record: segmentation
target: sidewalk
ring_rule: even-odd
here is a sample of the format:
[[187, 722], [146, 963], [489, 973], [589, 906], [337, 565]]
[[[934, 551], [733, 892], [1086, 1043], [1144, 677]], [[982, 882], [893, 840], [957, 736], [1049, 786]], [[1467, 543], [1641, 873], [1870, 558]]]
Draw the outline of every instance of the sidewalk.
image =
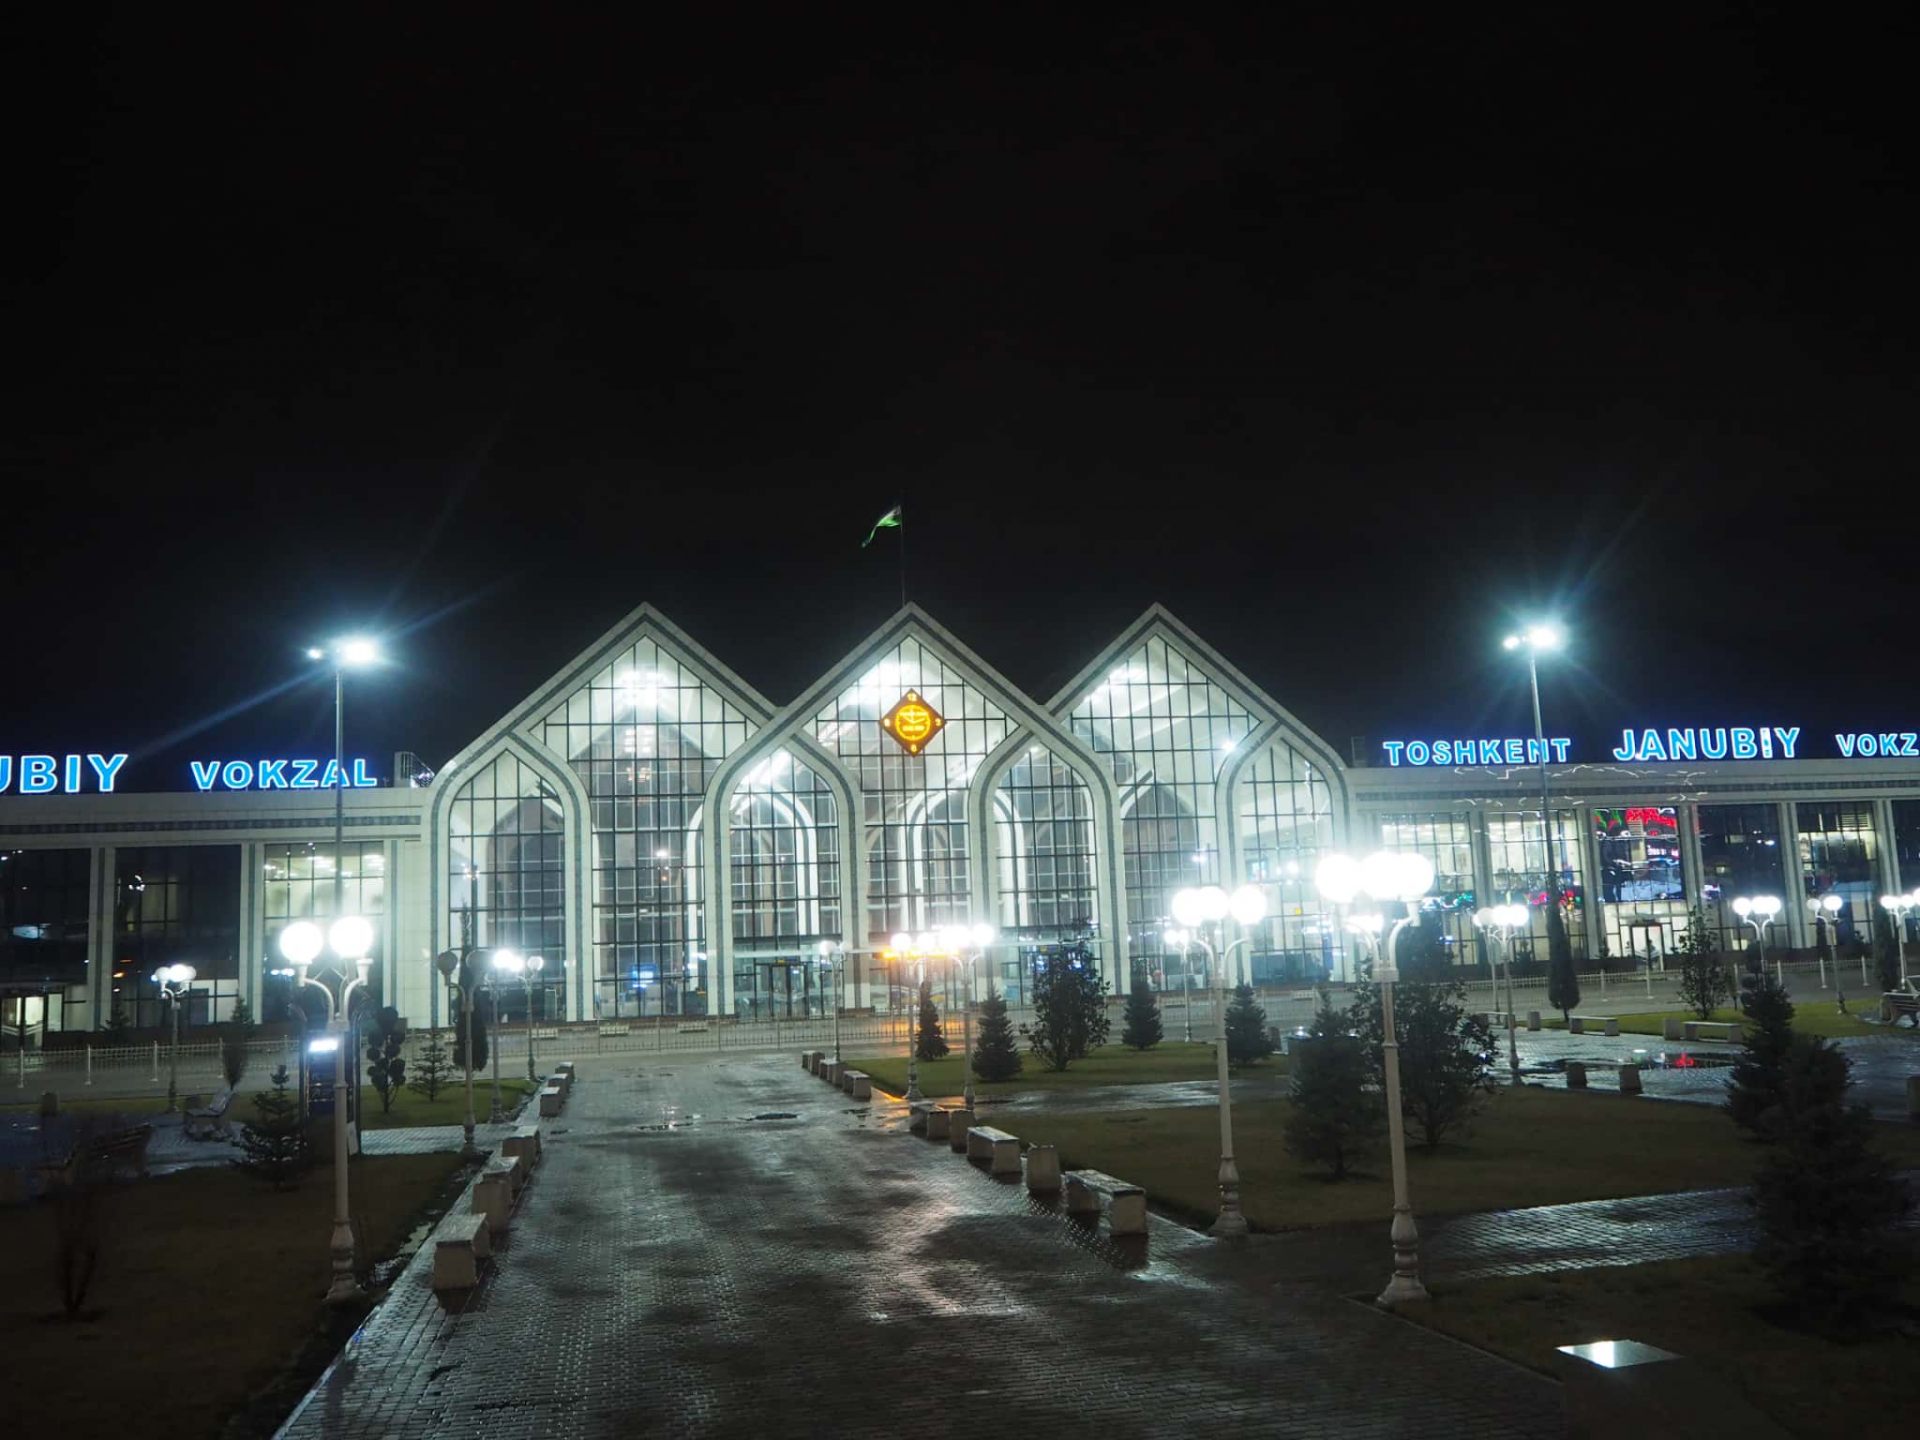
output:
[[543, 1124], [547, 1153], [489, 1277], [459, 1308], [444, 1312], [430, 1291], [431, 1245], [424, 1248], [283, 1432], [289, 1436], [496, 1435], [943, 1435], [999, 1424], [1062, 1433], [1512, 1437], [1560, 1434], [1558, 1389], [1537, 1376], [1313, 1286], [1269, 1292], [1232, 1274], [1234, 1251], [1156, 1217], [1144, 1262], [904, 1129], [904, 1106], [852, 1104], [781, 1057], [585, 1063], [565, 1118]]

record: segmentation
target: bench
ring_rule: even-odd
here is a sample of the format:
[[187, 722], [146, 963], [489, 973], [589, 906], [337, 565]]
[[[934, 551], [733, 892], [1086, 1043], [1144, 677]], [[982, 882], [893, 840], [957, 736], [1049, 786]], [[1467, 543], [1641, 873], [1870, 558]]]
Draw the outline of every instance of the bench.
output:
[[474, 1185], [470, 1209], [472, 1213], [483, 1215], [491, 1231], [496, 1234], [503, 1232], [508, 1228], [513, 1204], [512, 1167], [497, 1162], [490, 1163]]
[[969, 1128], [967, 1140], [967, 1154], [970, 1161], [983, 1160], [987, 1162], [990, 1173], [996, 1175], [1018, 1175], [1021, 1169], [1019, 1141], [1017, 1137], [993, 1127], [981, 1126]]
[[974, 1111], [963, 1106], [952, 1109], [949, 1114], [949, 1126], [948, 1137], [950, 1148], [957, 1153], [968, 1153], [968, 1139], [974, 1118]]
[[1690, 1020], [1683, 1022], [1682, 1038], [1686, 1040], [1717, 1040], [1736, 1043], [1744, 1037], [1744, 1028], [1740, 1022], [1719, 1022]]
[[925, 1119], [924, 1134], [930, 1140], [944, 1140], [950, 1137], [950, 1125], [953, 1107], [934, 1105], [929, 1108]]
[[473, 1289], [478, 1283], [479, 1260], [492, 1257], [489, 1217], [482, 1212], [451, 1216], [444, 1222], [435, 1238], [432, 1280], [434, 1291], [441, 1292]]
[[709, 1027], [705, 1022], [700, 1023], [682, 1023], [675, 1026], [675, 1034], [703, 1034], [708, 1033]]
[[539, 1091], [539, 1114], [542, 1119], [557, 1118], [561, 1113], [565, 1093], [558, 1085], [548, 1084]]
[[603, 1038], [622, 1038], [629, 1035], [631, 1027], [624, 1024], [615, 1024], [611, 1025], [603, 1024], [598, 1029], [598, 1037]]
[[143, 1125], [98, 1136], [87, 1142], [84, 1150], [76, 1150], [59, 1170], [71, 1180], [81, 1173], [109, 1177], [122, 1167], [130, 1167], [143, 1179], [146, 1175], [146, 1152], [152, 1133], [151, 1125]]
[[559, 1027], [535, 1027], [530, 1032], [530, 1038], [536, 1040], [558, 1040], [561, 1033]]
[[843, 1073], [843, 1087], [852, 1098], [858, 1101], [870, 1101], [872, 1096], [871, 1079], [867, 1073], [849, 1069]]
[[1600, 1025], [1604, 1027], [1604, 1033], [1608, 1036], [1616, 1036], [1620, 1034], [1618, 1017], [1607, 1017], [1574, 1015], [1569, 1017], [1568, 1024], [1569, 1034], [1585, 1034], [1587, 1025]]
[[226, 1116], [233, 1099], [233, 1092], [229, 1089], [210, 1105], [202, 1108], [190, 1108], [185, 1111], [183, 1121], [183, 1134], [191, 1139], [206, 1139], [218, 1136], [224, 1137], [230, 1132]]
[[1881, 1000], [1882, 1020], [1897, 1026], [1902, 1016], [1907, 1017], [1916, 1029], [1920, 1029], [1920, 996], [1906, 991], [1891, 991], [1883, 993]]
[[1068, 1212], [1075, 1215], [1092, 1215], [1096, 1222], [1103, 1208], [1108, 1213], [1110, 1232], [1115, 1235], [1143, 1235], [1147, 1233], [1145, 1194], [1143, 1189], [1099, 1171], [1067, 1171], [1064, 1177]]
[[1058, 1194], [1062, 1187], [1062, 1175], [1057, 1148], [1052, 1145], [1032, 1145], [1025, 1151], [1027, 1188], [1031, 1194]]
[[541, 1145], [540, 1132], [537, 1125], [523, 1125], [516, 1128], [513, 1133], [501, 1140], [501, 1154], [510, 1157], [525, 1156], [532, 1163], [537, 1163], [541, 1155]]

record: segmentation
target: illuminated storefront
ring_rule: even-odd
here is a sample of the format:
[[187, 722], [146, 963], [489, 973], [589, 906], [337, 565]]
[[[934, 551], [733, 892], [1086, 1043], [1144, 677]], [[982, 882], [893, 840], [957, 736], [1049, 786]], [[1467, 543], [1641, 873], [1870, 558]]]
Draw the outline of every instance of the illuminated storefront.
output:
[[[652, 608], [642, 606], [435, 771], [396, 756], [391, 786], [365, 758], [204, 757], [167, 793], [129, 791], [124, 755], [17, 755], [0, 767], [0, 990], [35, 1031], [153, 1024], [161, 1012], [147, 976], [158, 964], [184, 960], [198, 970], [188, 1023], [224, 1018], [239, 999], [272, 1019], [274, 936], [292, 919], [330, 914], [337, 872], [349, 907], [376, 923], [376, 989], [420, 1024], [442, 1016], [429, 957], [459, 945], [506, 946], [545, 957], [535, 1008], [552, 1021], [727, 1017], [749, 1022], [889, 1003], [889, 937], [986, 920], [999, 932], [987, 968], [1016, 991], [1033, 947], [1079, 942], [1119, 989], [1137, 972], [1162, 989], [1194, 983], [1197, 974], [1164, 938], [1173, 892], [1190, 884], [1261, 885], [1269, 904], [1237, 966], [1260, 984], [1282, 986], [1346, 971], [1344, 945], [1311, 884], [1315, 864], [1332, 849], [1415, 848], [1435, 863], [1434, 918], [1457, 961], [1480, 959], [1476, 906], [1524, 902], [1535, 918], [1517, 949], [1544, 957], [1547, 906], [1559, 904], [1582, 957], [1670, 954], [1692, 904], [1703, 904], [1731, 945], [1744, 933], [1724, 904], [1737, 894], [1778, 893], [1786, 902], [1775, 943], [1807, 948], [1824, 938], [1808, 902], [1840, 895], [1839, 939], [1865, 937], [1878, 894], [1920, 883], [1920, 761], [1903, 734], [1815, 736], [1776, 717], [1737, 726], [1623, 727], [1613, 754], [1583, 757], [1568, 737], [1432, 735], [1386, 741], [1351, 765], [1201, 638], [1155, 607], [1047, 699], [1027, 695], [929, 615], [903, 608], [800, 694], [776, 704]], [[331, 803], [344, 791], [345, 845], [334, 851]]]

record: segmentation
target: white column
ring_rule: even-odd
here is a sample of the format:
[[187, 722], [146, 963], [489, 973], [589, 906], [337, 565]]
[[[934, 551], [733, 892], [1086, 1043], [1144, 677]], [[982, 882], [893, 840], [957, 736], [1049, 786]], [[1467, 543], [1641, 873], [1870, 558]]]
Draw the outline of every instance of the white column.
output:
[[1684, 802], [1678, 808], [1677, 822], [1680, 830], [1682, 848], [1683, 886], [1689, 904], [1705, 906], [1703, 888], [1707, 880], [1699, 836], [1699, 805], [1694, 802]]
[[[1876, 865], [1877, 882], [1884, 893], [1901, 892], [1906, 886], [1900, 871], [1893, 804], [1891, 799], [1882, 798], [1873, 801], [1874, 825], [1877, 852]], [[1920, 883], [1920, 876], [1914, 876], [1914, 880]]]
[[1777, 806], [1781, 836], [1782, 881], [1784, 888], [1782, 895], [1785, 924], [1772, 926], [1771, 937], [1776, 944], [1783, 928], [1786, 933], [1786, 944], [1793, 949], [1811, 948], [1805, 882], [1800, 855], [1798, 807], [1795, 803], [1782, 801]]

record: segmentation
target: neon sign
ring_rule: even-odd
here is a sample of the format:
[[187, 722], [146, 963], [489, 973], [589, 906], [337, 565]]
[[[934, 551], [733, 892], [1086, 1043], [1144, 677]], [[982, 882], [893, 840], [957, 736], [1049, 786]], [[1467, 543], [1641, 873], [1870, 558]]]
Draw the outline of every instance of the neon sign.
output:
[[913, 690], [909, 690], [881, 719], [881, 726], [911, 755], [918, 755], [945, 725], [946, 720]]
[[378, 780], [367, 773], [365, 758], [354, 758], [345, 769], [335, 760], [265, 758], [257, 760], [214, 760], [189, 762], [196, 788], [201, 791], [220, 789], [232, 791], [248, 790], [362, 788], [377, 786]]
[[0, 793], [6, 792], [14, 783], [17, 773], [19, 794], [81, 793], [89, 768], [95, 778], [95, 788], [104, 794], [114, 791], [116, 775], [129, 757], [125, 754], [106, 756], [96, 754], [55, 756], [30, 754], [18, 756], [0, 755]]
[[[1497, 766], [1541, 763], [1541, 743], [1533, 738], [1508, 737], [1495, 739], [1447, 738], [1381, 742], [1390, 766], [1471, 765]], [[1567, 760], [1572, 741], [1565, 737], [1549, 737], [1544, 741], [1550, 761], [1561, 764]]]
[[1776, 758], [1793, 759], [1801, 733], [1800, 727], [1757, 726], [1749, 727], [1684, 728], [1623, 730], [1622, 744], [1611, 751], [1615, 759], [1626, 762]]

